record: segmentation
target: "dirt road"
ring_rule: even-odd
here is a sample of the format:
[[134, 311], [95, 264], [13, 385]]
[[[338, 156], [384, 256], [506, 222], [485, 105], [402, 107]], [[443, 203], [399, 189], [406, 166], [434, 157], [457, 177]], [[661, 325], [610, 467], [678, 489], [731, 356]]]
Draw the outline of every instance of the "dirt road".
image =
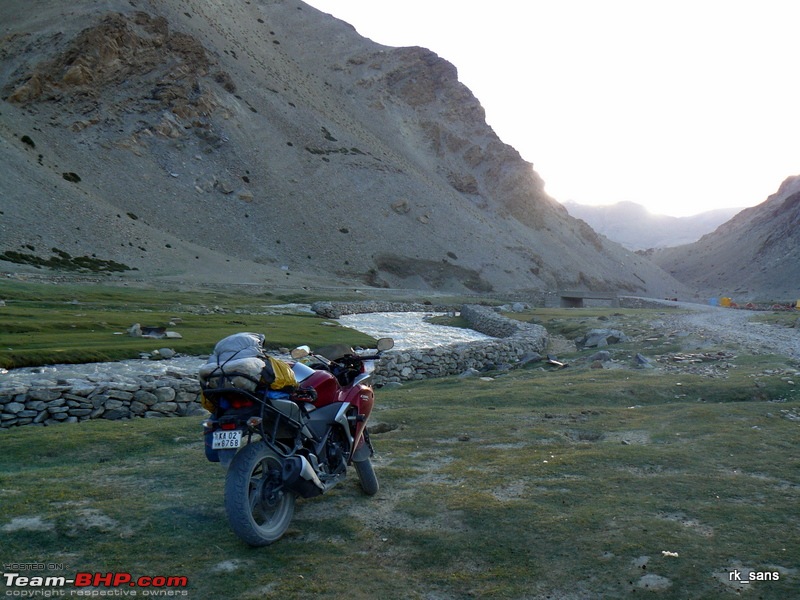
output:
[[[680, 330], [702, 336], [711, 342], [734, 344], [741, 347], [754, 354], [779, 354], [800, 360], [800, 313], [794, 327], [789, 327], [758, 322], [751, 320], [763, 312], [740, 309], [734, 309], [687, 303], [678, 303], [679, 308], [686, 309], [691, 312], [669, 312], [653, 324], [657, 329]], [[675, 303], [669, 305], [674, 307]]]

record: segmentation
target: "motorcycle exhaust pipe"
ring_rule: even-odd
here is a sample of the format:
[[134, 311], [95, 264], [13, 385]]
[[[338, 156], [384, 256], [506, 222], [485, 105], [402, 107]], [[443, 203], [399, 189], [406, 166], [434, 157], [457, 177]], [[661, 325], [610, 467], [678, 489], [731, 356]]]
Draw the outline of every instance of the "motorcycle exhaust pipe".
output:
[[283, 476], [284, 486], [291, 490], [296, 492], [304, 498], [310, 498], [321, 494], [325, 489], [324, 483], [322, 483], [309, 462], [304, 456], [293, 456], [284, 460], [283, 467]]

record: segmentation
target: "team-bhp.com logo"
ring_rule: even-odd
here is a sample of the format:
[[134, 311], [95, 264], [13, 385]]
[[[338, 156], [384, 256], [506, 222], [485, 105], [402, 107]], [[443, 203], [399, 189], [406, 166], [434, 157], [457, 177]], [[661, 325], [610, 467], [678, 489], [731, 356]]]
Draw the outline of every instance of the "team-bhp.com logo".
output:
[[3, 572], [3, 579], [7, 588], [5, 596], [26, 598], [43, 597], [87, 596], [95, 597], [104, 596], [138, 596], [165, 597], [188, 596], [188, 591], [184, 589], [188, 584], [188, 578], [184, 576], [144, 576], [136, 577], [127, 572], [92, 573], [88, 572], [79, 572], [72, 578], [61, 576], [45, 576]]

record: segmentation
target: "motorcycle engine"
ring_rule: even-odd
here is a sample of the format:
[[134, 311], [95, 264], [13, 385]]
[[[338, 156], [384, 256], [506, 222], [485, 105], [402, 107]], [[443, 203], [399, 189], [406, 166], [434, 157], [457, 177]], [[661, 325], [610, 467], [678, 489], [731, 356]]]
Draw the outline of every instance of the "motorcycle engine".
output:
[[334, 428], [329, 437], [326, 445], [327, 463], [329, 473], [335, 475], [345, 472], [347, 460], [349, 457], [349, 445], [342, 431], [338, 428]]

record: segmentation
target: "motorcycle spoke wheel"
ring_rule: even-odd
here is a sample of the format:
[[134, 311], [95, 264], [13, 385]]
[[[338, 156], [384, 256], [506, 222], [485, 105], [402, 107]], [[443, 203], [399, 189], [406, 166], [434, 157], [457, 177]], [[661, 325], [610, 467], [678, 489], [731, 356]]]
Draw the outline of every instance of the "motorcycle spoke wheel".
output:
[[282, 490], [281, 471], [281, 462], [278, 456], [262, 442], [250, 444], [236, 454], [227, 473], [225, 487], [225, 507], [229, 523], [235, 534], [251, 546], [264, 546], [278, 540], [285, 532], [293, 516], [295, 503], [295, 493]]

